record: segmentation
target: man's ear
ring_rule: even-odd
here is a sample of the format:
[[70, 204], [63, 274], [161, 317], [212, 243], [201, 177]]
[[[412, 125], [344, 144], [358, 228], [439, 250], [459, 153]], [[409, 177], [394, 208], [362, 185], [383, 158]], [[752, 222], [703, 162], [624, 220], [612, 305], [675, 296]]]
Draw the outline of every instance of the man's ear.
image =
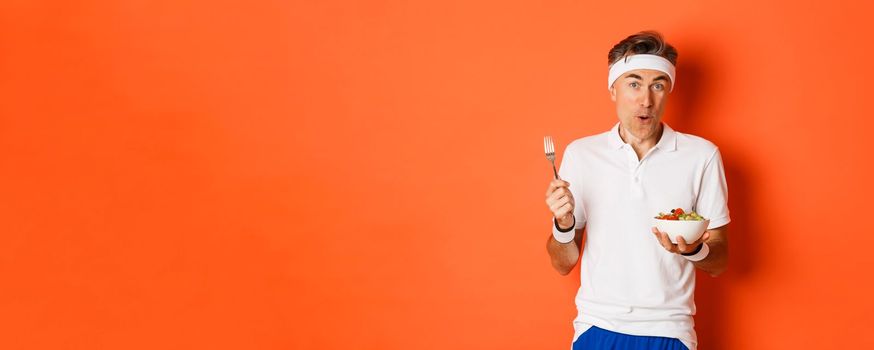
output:
[[611, 86], [609, 90], [610, 92], [611, 101], [616, 102], [616, 91], [615, 87]]

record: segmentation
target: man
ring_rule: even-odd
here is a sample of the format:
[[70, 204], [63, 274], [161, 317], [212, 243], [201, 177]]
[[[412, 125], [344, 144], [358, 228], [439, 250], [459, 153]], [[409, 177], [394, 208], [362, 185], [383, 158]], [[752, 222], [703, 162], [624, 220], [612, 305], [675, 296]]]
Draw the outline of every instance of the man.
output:
[[[553, 267], [564, 276], [575, 267], [581, 253], [581, 284], [575, 300], [579, 314], [574, 321], [573, 349], [685, 349], [696, 350], [697, 338], [693, 327], [695, 267], [716, 276], [727, 268], [727, 225], [730, 221], [727, 205], [727, 189], [720, 152], [715, 145], [702, 138], [677, 132], [661, 121], [668, 97], [675, 83], [676, 49], [664, 42], [659, 33], [646, 31], [630, 36], [614, 46], [608, 54], [609, 71], [608, 86], [619, 121], [610, 131], [576, 140], [566, 147], [558, 178], [550, 183], [546, 195], [546, 202], [554, 216], [552, 234], [548, 239], [547, 247]], [[653, 227], [653, 217], [674, 207], [694, 211], [711, 220], [707, 232], [696, 242], [685, 242], [681, 236], [674, 245], [666, 234]]]

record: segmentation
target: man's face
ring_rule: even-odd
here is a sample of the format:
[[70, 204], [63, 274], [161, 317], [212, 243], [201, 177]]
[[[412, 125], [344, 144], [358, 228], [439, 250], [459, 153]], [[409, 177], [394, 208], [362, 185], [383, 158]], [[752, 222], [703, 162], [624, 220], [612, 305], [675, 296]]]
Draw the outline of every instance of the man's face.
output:
[[671, 88], [671, 82], [667, 75], [661, 71], [645, 69], [628, 71], [617, 79], [610, 90], [611, 98], [616, 104], [617, 113], [621, 126], [625, 132], [640, 140], [657, 137], [660, 130], [661, 118], [667, 101], [668, 93]]

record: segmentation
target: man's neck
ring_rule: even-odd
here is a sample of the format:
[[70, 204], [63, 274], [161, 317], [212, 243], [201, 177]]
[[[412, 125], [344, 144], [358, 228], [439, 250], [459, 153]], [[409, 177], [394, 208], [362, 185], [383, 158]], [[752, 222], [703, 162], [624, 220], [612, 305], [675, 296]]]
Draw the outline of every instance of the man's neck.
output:
[[664, 125], [660, 123], [659, 126], [659, 130], [650, 137], [646, 138], [638, 138], [624, 129], [621, 125], [619, 129], [620, 138], [632, 147], [637, 155], [638, 160], [642, 159], [659, 141], [664, 131]]

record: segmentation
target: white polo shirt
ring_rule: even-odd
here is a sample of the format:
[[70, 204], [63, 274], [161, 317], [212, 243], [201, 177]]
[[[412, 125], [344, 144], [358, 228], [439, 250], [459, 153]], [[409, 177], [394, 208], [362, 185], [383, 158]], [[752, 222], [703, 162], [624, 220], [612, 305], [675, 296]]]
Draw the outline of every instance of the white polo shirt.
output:
[[575, 202], [576, 229], [587, 228], [580, 269], [581, 284], [575, 300], [579, 314], [574, 321], [574, 341], [592, 325], [612, 331], [627, 334], [678, 338], [691, 350], [697, 350], [697, 337], [693, 327], [695, 276], [695, 266], [682, 256], [666, 251], [652, 234], [654, 217], [673, 208], [690, 209], [711, 220], [708, 228], [718, 228], [730, 222], [727, 200], [727, 189], [721, 157], [717, 147], [703, 138], [673, 131], [666, 123], [660, 141], [639, 161], [633, 148], [620, 139], [618, 123], [608, 132], [575, 140], [566, 147], [559, 174], [562, 179], [569, 182]]

